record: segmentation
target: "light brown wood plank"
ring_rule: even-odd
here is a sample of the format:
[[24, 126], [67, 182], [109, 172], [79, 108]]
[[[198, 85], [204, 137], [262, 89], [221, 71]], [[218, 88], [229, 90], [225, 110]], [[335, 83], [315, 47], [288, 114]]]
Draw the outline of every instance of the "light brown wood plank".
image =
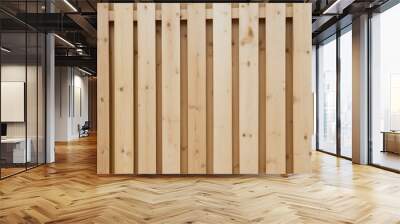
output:
[[214, 174], [232, 174], [232, 43], [232, 30], [231, 7], [231, 3], [214, 3], [213, 6], [213, 75], [213, 114], [214, 118], [213, 133], [214, 134], [213, 141], [213, 170]]
[[134, 115], [133, 110], [134, 106], [133, 95], [134, 97], [133, 84], [133, 21], [133, 4], [114, 4], [114, 9], [116, 13], [114, 25], [114, 47], [115, 51], [114, 58], [114, 117], [115, 115], [114, 122], [114, 158], [115, 174], [132, 174], [134, 165], [134, 143], [133, 139], [134, 133]]
[[138, 174], [156, 174], [156, 60], [155, 56], [156, 52], [155, 47], [156, 42], [155, 23], [155, 3], [137, 3], [138, 23], [138, 88], [138, 104], [137, 102], [138, 111]]
[[97, 55], [98, 60], [97, 67], [97, 87], [98, 85], [97, 103], [98, 107], [97, 112], [98, 113], [97, 120], [98, 129], [97, 132], [99, 138], [97, 142], [97, 174], [110, 174], [110, 77], [109, 70], [110, 72], [109, 57], [109, 19], [108, 15], [109, 9], [109, 3], [102, 3], [98, 4], [98, 8], [97, 25], [98, 23], [97, 44], [98, 48]]
[[266, 6], [266, 62], [266, 95], [267, 93], [266, 102], [266, 169], [266, 173], [271, 174], [284, 174], [286, 171], [286, 136], [285, 132], [286, 128], [285, 106], [285, 63], [286, 57], [285, 52], [285, 35], [286, 27], [285, 4], [276, 3], [272, 4], [267, 3]]
[[310, 157], [312, 146], [311, 146], [313, 127], [313, 108], [311, 82], [311, 77], [312, 73], [311, 66], [312, 37], [311, 34], [311, 4], [294, 4], [293, 7], [293, 158], [294, 162], [293, 167], [295, 173], [311, 172]]
[[241, 3], [239, 6], [239, 115], [240, 145], [239, 149], [240, 153], [240, 174], [258, 174], [258, 169], [258, 102], [259, 96], [258, 87], [259, 83], [258, 58], [258, 3]]
[[162, 64], [162, 131], [163, 138], [162, 151], [162, 165], [162, 174], [180, 174], [180, 124], [180, 58], [180, 4], [162, 4], [162, 59], [165, 63]]
[[201, 3], [195, 3], [191, 4], [188, 4], [188, 83], [188, 170], [189, 174], [202, 174], [206, 173], [206, 31], [205, 4]]

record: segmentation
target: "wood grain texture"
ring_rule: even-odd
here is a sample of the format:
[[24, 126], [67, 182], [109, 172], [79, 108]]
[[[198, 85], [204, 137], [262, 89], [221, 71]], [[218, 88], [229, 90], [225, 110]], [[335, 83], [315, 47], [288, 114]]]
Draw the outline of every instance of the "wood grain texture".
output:
[[97, 58], [98, 61], [97, 66], [97, 84], [98, 88], [97, 101], [98, 108], [97, 111], [98, 115], [97, 119], [98, 129], [97, 134], [98, 132], [99, 139], [97, 143], [97, 174], [110, 174], [110, 82], [109, 73], [110, 69], [109, 60], [109, 32], [109, 16], [108, 18], [109, 7], [109, 3], [102, 3], [98, 4], [97, 29], [98, 30], [97, 37], [97, 47], [98, 45]]
[[180, 128], [181, 124], [180, 119], [180, 95], [180, 41], [180, 4], [162, 4], [162, 59], [165, 63], [162, 64], [162, 127], [163, 142], [162, 147], [163, 160], [162, 173], [167, 174], [180, 174], [180, 137], [181, 133]]
[[286, 25], [285, 4], [273, 3], [275, 4], [266, 4], [266, 55], [266, 139], [266, 173], [271, 174], [282, 174], [286, 172], [286, 120], [285, 113], [286, 109], [285, 82], [285, 69], [286, 57], [285, 53]]
[[254, 174], [258, 173], [258, 102], [259, 97], [258, 86], [259, 81], [258, 60], [258, 4], [254, 3], [240, 3], [239, 8], [239, 115], [240, 145], [239, 149], [240, 153], [240, 174]]
[[188, 19], [187, 23], [188, 31], [188, 172], [192, 174], [202, 174], [206, 173], [206, 35], [205, 4], [199, 3], [195, 3], [191, 4], [188, 4]]
[[293, 168], [295, 173], [302, 173], [310, 171], [310, 154], [312, 149], [311, 145], [313, 129], [313, 104], [311, 86], [311, 76], [312, 72], [311, 65], [312, 40], [311, 33], [311, 4], [294, 4], [293, 7]]
[[213, 85], [213, 114], [214, 118], [213, 127], [213, 172], [220, 174], [232, 174], [232, 43], [232, 30], [231, 7], [231, 3], [215, 3], [213, 6]]
[[155, 3], [137, 3], [138, 29], [137, 33], [138, 37], [138, 64], [138, 102], [137, 104], [138, 110], [138, 174], [156, 174], [156, 56], [156, 52], [155, 13]]
[[[109, 85], [110, 162], [110, 173], [122, 173], [117, 162], [121, 153], [121, 134], [133, 136], [132, 159], [134, 165], [133, 174], [262, 174], [299, 173], [302, 169], [294, 170], [294, 137], [299, 141], [305, 136], [301, 129], [293, 126], [294, 116], [307, 116], [296, 112], [309, 109], [307, 105], [297, 104], [296, 110], [294, 105], [300, 100], [309, 102], [303, 97], [311, 86], [304, 81], [305, 65], [302, 72], [296, 73], [302, 81], [299, 86], [294, 78], [294, 70], [308, 60], [301, 57], [312, 57], [304, 53], [304, 36], [297, 40], [298, 51], [293, 47], [295, 38], [304, 34], [298, 26], [296, 34], [293, 29], [295, 17], [307, 20], [299, 12], [293, 17], [295, 4], [266, 4], [262, 3], [224, 4], [176, 4], [161, 4], [156, 7], [152, 4], [131, 4], [132, 15], [117, 15], [118, 4], [109, 9], [109, 19], [113, 15], [114, 22], [109, 22]], [[133, 130], [128, 131], [116, 122], [122, 122], [119, 117], [128, 105], [124, 102], [133, 103]], [[126, 52], [126, 43], [130, 44], [128, 40], [133, 42], [133, 63], [126, 65], [120, 59], [127, 61]], [[117, 24], [129, 17], [133, 22], [131, 37], [126, 36], [126, 25]], [[129, 78], [133, 81], [132, 94], [125, 94], [126, 88], [119, 86], [124, 78], [124, 85]], [[129, 69], [133, 67], [133, 77], [127, 77], [116, 70]], [[313, 120], [306, 120], [298, 126], [308, 127]], [[123, 30], [125, 38], [119, 33], [114, 30]], [[299, 57], [303, 62], [294, 63]], [[151, 16], [147, 11], [151, 5]], [[127, 98], [121, 100], [122, 94]], [[305, 159], [302, 163], [310, 162]]]
[[116, 174], [132, 174], [134, 166], [134, 143], [133, 139], [134, 129], [134, 115], [133, 110], [134, 106], [133, 95], [134, 97], [133, 80], [134, 69], [133, 64], [133, 4], [128, 4], [119, 3], [114, 5], [114, 9], [116, 13], [114, 24], [114, 98], [114, 114], [115, 118], [113, 123], [114, 127], [114, 168]]

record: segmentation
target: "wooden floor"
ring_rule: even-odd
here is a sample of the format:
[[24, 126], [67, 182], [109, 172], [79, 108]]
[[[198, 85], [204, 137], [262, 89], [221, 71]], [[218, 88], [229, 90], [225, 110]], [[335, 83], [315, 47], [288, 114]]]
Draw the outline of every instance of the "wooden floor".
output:
[[378, 165], [386, 167], [397, 170], [400, 170], [400, 155], [398, 154], [393, 153], [389, 152], [382, 152], [379, 150], [374, 150], [373, 159], [373, 163]]
[[184, 223], [361, 223], [400, 223], [400, 175], [371, 167], [352, 165], [349, 161], [316, 152], [313, 157], [313, 173], [308, 175], [297, 175], [286, 178], [278, 176], [250, 177], [136, 177], [128, 176], [100, 177], [96, 175], [96, 159], [95, 138], [91, 137], [84, 140], [67, 144], [57, 145], [57, 163], [40, 167], [7, 179], [0, 181], [0, 223]]

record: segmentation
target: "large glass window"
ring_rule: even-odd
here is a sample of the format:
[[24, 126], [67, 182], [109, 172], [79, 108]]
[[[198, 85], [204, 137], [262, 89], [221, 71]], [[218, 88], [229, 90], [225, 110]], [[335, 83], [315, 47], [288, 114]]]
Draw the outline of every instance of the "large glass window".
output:
[[340, 37], [340, 145], [340, 150], [341, 156], [352, 158], [352, 36], [351, 27], [348, 27]]
[[324, 151], [332, 153], [336, 153], [336, 125], [336, 84], [337, 80], [336, 65], [336, 38], [332, 36], [332, 38], [319, 46], [318, 51], [318, 121], [318, 135], [317, 144], [318, 149]]
[[371, 88], [371, 109], [370, 118], [371, 122], [372, 153], [370, 154], [373, 164], [397, 170], [400, 170], [400, 76], [400, 65], [399, 61], [400, 43], [400, 31], [397, 27], [400, 20], [400, 4], [382, 13], [374, 15], [371, 20], [372, 44], [371, 54], [372, 59]]
[[31, 162], [31, 152], [30, 143], [27, 144], [26, 137], [27, 130], [25, 112], [26, 114], [26, 81], [27, 69], [26, 62], [27, 58], [26, 37], [26, 32], [13, 32], [7, 33], [3, 32], [1, 35], [2, 56], [1, 57], [1, 87], [1, 104], [0, 108], [1, 114], [1, 143], [0, 147], [1, 153], [1, 174], [3, 178], [25, 170], [27, 162]]
[[347, 158], [352, 158], [352, 27], [350, 24], [335, 35], [329, 38], [318, 45], [317, 58], [317, 83], [318, 87], [317, 106], [317, 113], [318, 117], [317, 128], [318, 133], [317, 137], [317, 148], [321, 151], [330, 153]]
[[[1, 140], [0, 149], [0, 178], [4, 178], [37, 166], [41, 164], [45, 163], [45, 60], [46, 56], [45, 51], [45, 35], [29, 25], [1, 11], [0, 16], [0, 49], [1, 53], [0, 62], [0, 90], [1, 94], [0, 101]], [[31, 13], [42, 13], [44, 2], [40, 1], [33, 1], [29, 2], [25, 1], [0, 2], [0, 7], [4, 7], [9, 10], [13, 9], [20, 16], [26, 12]]]

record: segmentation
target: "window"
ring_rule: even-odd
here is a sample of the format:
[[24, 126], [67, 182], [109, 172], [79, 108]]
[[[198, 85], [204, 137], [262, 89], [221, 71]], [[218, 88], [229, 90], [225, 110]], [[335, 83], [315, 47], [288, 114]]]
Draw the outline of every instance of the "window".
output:
[[[45, 163], [45, 78], [45, 60], [46, 56], [45, 47], [46, 41], [45, 34], [20, 22], [14, 22], [15, 19], [0, 11], [0, 17], [2, 21], [0, 24], [0, 86], [2, 102], [0, 106], [2, 139], [2, 144], [0, 144], [0, 179], [10, 176]], [[8, 1], [0, 1], [0, 7], [9, 6], [17, 11], [21, 17], [25, 13], [40, 13], [45, 2], [43, 1], [18, 2]]]
[[352, 158], [352, 36], [351, 27], [349, 27], [349, 30], [342, 31], [344, 32], [340, 37], [340, 123], [340, 154], [345, 157]]
[[372, 149], [370, 155], [370, 159], [373, 164], [396, 170], [400, 170], [400, 82], [400, 65], [399, 61], [400, 43], [400, 31], [397, 27], [400, 20], [400, 5], [397, 5], [382, 13], [374, 15], [371, 19], [371, 48], [371, 63], [372, 67], [371, 76], [371, 94], [370, 102], [371, 106], [370, 117], [371, 122], [370, 129], [372, 145]]
[[337, 78], [336, 69], [336, 39], [335, 38], [319, 46], [318, 51], [318, 121], [318, 142], [317, 149], [332, 153], [336, 153], [336, 109], [336, 76]]

